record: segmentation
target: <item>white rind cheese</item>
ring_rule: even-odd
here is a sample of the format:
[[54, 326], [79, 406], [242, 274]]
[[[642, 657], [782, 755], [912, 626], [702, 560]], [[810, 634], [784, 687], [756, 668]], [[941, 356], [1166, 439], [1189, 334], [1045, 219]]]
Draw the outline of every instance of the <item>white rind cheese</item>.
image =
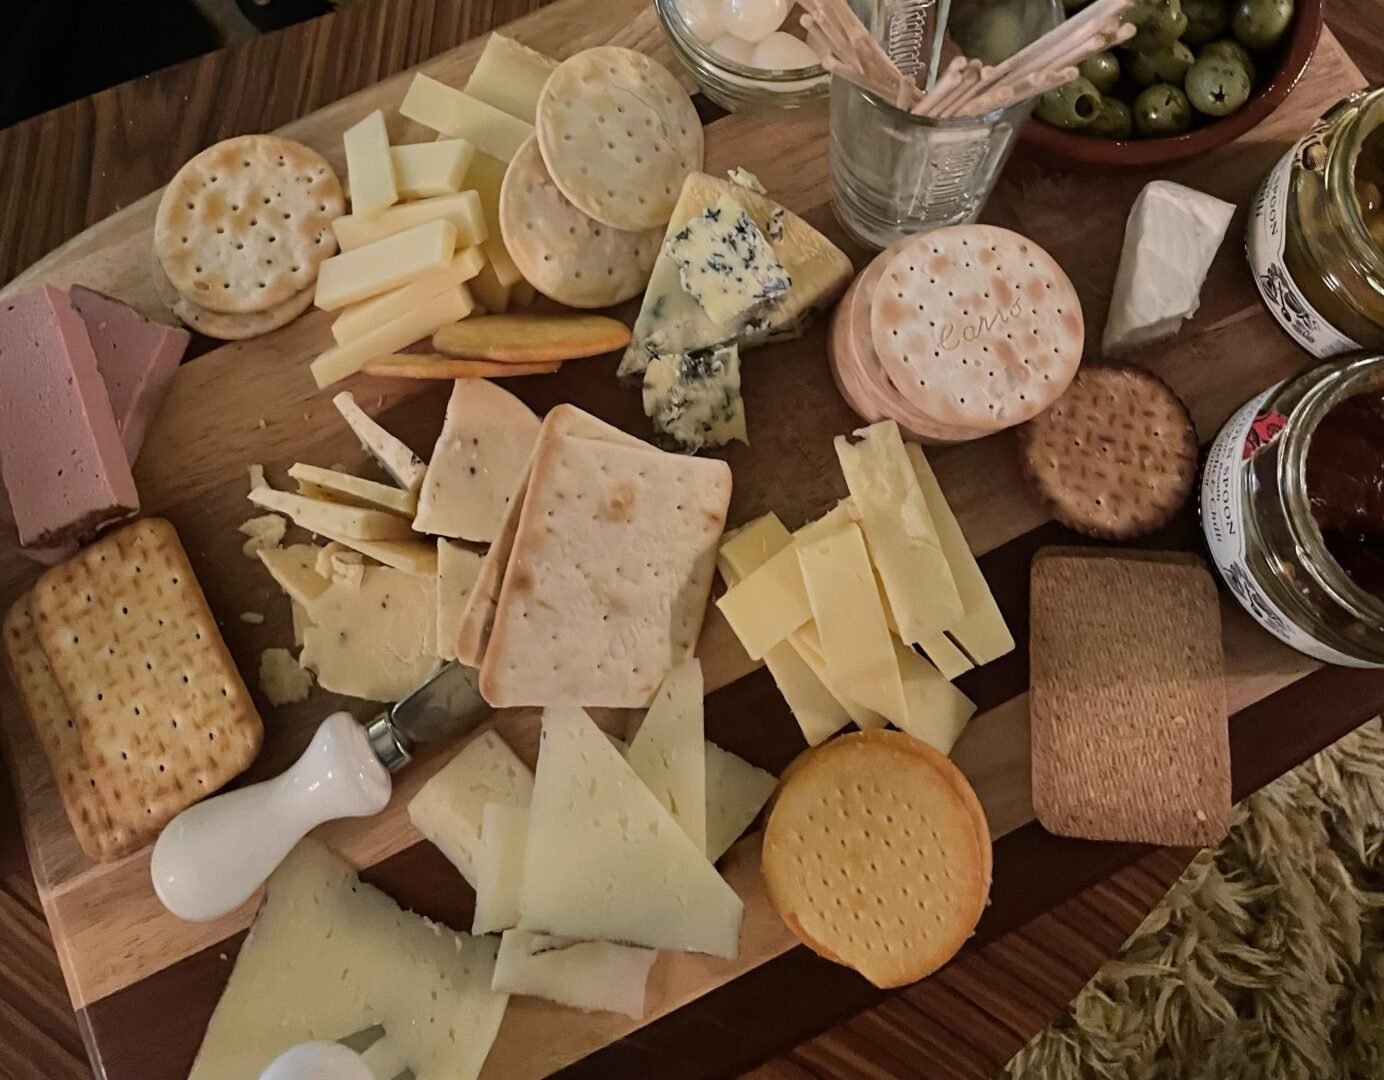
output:
[[506, 930], [501, 939], [492, 985], [496, 991], [538, 997], [580, 1010], [616, 1012], [640, 1020], [645, 1013], [645, 993], [649, 972], [658, 955], [657, 950], [600, 942], [569, 942], [521, 930]]
[[664, 681], [626, 751], [626, 760], [696, 845], [705, 852], [707, 841], [707, 790], [704, 743], [703, 684], [700, 662], [694, 658], [675, 667]]
[[748, 443], [741, 388], [740, 367], [737, 345], [732, 344], [683, 353], [661, 354], [650, 359], [643, 378], [643, 407], [661, 441], [688, 452], [725, 445], [733, 440]]

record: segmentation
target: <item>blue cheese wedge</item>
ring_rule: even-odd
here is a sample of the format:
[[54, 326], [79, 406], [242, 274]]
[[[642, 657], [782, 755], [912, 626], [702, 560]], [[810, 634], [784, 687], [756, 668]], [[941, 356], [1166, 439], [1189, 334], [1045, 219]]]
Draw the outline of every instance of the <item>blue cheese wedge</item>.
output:
[[725, 324], [776, 300], [788, 292], [792, 282], [763, 233], [732, 197], [724, 195], [664, 241], [664, 251], [677, 263], [682, 289], [696, 301], [714, 322]]
[[[665, 236], [665, 247], [655, 264], [631, 340], [617, 374], [630, 381], [643, 374], [651, 356], [667, 353], [685, 353], [734, 341], [743, 349], [766, 342], [800, 336], [816, 311], [829, 307], [853, 276], [848, 257], [808, 223], [749, 186], [695, 172], [687, 178]], [[714, 318], [682, 286], [679, 263], [667, 249], [666, 242], [726, 196], [741, 208], [766, 239], [770, 250], [791, 281], [791, 287], [774, 301], [723, 319]], [[778, 223], [771, 229], [770, 221], [778, 214]]]
[[737, 345], [731, 344], [682, 353], [660, 354], [650, 359], [644, 373], [643, 390], [644, 412], [650, 417], [661, 440], [687, 452], [722, 446], [733, 440], [748, 443], [741, 390], [740, 366]]

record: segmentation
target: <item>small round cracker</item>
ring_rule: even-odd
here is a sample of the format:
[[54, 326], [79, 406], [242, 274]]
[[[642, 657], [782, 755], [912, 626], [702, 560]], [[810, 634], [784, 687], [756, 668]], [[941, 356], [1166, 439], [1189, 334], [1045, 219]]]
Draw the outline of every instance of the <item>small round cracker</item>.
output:
[[1145, 371], [1117, 364], [1082, 368], [1067, 391], [1051, 408], [1019, 430], [1019, 442], [1023, 471], [1057, 521], [1071, 529], [1099, 539], [1126, 540], [1149, 533], [1168, 523], [1189, 498], [1196, 480], [1199, 448], [1196, 431], [1186, 407], [1164, 381]]
[[315, 283], [320, 264], [338, 250], [330, 223], [345, 210], [341, 185], [330, 165], [316, 150], [276, 136], [248, 135], [226, 140], [202, 151], [183, 166], [166, 187], [157, 212], [153, 247], [173, 287], [205, 310], [231, 314], [262, 313], [279, 306]]
[[611, 227], [635, 232], [667, 225], [688, 175], [702, 168], [704, 141], [701, 123], [689, 95], [666, 68], [638, 51], [612, 46], [603, 46], [582, 51], [562, 63], [547, 80], [537, 105], [536, 132], [544, 163], [561, 192], [582, 212]]
[[310, 286], [293, 295], [286, 301], [262, 312], [234, 315], [209, 310], [200, 306], [176, 290], [169, 280], [159, 259], [155, 255], [151, 260], [151, 275], [160, 300], [180, 322], [204, 336], [229, 341], [245, 340], [261, 336], [285, 326], [301, 315], [312, 305], [315, 288]]
[[962, 793], [967, 781], [947, 759], [905, 733], [879, 730], [843, 736], [804, 754], [783, 781], [773, 803], [763, 841], [762, 867], [769, 899], [794, 934], [817, 953], [854, 968], [879, 987], [901, 986], [930, 974], [955, 955], [980, 920], [989, 890], [988, 837], [981, 835], [983, 816]]
[[458, 359], [504, 361], [516, 363], [541, 363], [597, 356], [624, 348], [630, 341], [630, 330], [623, 323], [605, 316], [582, 314], [505, 314], [472, 317], [439, 329], [432, 335], [433, 348], [442, 355]]
[[644, 291], [663, 241], [663, 228], [631, 232], [608, 226], [577, 209], [562, 193], [548, 173], [535, 137], [529, 139], [509, 164], [501, 190], [499, 216], [504, 243], [525, 279], [544, 295], [566, 306], [586, 309], [613, 306]]
[[973, 225], [944, 228], [908, 239], [895, 249], [872, 299], [871, 328], [876, 354], [899, 392], [939, 425], [988, 433], [1023, 422], [1043, 411], [1065, 391], [1077, 369], [1085, 340], [1080, 300], [1066, 274], [1051, 256], [1027, 237], [993, 226]]

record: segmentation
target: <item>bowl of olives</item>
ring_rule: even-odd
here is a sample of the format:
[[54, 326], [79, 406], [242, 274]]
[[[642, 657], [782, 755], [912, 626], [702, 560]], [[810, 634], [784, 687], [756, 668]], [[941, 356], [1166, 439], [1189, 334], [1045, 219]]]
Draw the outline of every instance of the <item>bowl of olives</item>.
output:
[[[1188, 159], [1238, 138], [1265, 118], [1281, 103], [1298, 80], [1314, 52], [1323, 22], [1323, 0], [1136, 0], [1124, 15], [1139, 31], [1129, 41], [1080, 63], [1078, 79], [1042, 94], [1035, 103], [1032, 122], [1024, 128], [1023, 140], [1042, 156], [1057, 161], [1102, 166], [1151, 166]], [[1090, 0], [1063, 0], [1069, 17]]]

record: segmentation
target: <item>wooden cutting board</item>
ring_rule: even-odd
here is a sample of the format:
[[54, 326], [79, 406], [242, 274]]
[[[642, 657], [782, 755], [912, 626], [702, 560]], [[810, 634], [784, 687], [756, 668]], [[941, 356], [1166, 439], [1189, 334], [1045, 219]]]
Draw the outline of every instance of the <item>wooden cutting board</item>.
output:
[[[362, 466], [362, 452], [307, 372], [307, 362], [329, 342], [329, 317], [315, 312], [267, 338], [216, 348], [182, 367], [135, 470], [145, 511], [169, 517], [179, 529], [235, 657], [253, 675], [262, 648], [290, 643], [288, 605], [257, 562], [242, 555], [236, 525], [256, 512], [245, 500], [247, 464], [262, 462], [276, 481], [294, 461]], [[75, 843], [40, 751], [5, 685], [0, 716], [31, 860], [69, 986], [102, 1074], [115, 1080], [170, 1080], [185, 1074], [253, 911], [251, 904], [214, 925], [183, 924], [162, 911], [148, 883], [148, 852], [109, 866], [92, 866]], [[734, 963], [681, 955], [661, 957], [651, 981], [649, 1026], [515, 999], [486, 1070], [489, 1077], [540, 1077], [574, 1064], [591, 1075], [712, 1075], [734, 1058], [704, 1035], [741, 986], [783, 987], [755, 1006], [743, 1060], [752, 1060], [838, 1016], [843, 1002], [863, 1002], [860, 980], [804, 958], [764, 903], [753, 836], [736, 848], [727, 872], [748, 905], [741, 957]], [[1022, 486], [1008, 435], [929, 454], [1021, 646], [1016, 653], [959, 681], [982, 708], [953, 753], [978, 790], [997, 838], [1029, 824], [1026, 632], [1028, 562], [1040, 544], [1069, 541]], [[832, 387], [820, 324], [804, 340], [755, 350], [745, 366], [745, 399], [753, 446], [726, 451], [735, 478], [732, 524], [773, 509], [792, 527], [823, 512], [845, 493], [830, 439], [859, 425]], [[1140, 356], [1187, 400], [1204, 442], [1251, 393], [1314, 363], [1282, 335], [1259, 303], [1239, 246], [1242, 210], [1209, 278], [1198, 317], [1173, 341]], [[1089, 340], [1099, 340], [1128, 207], [1150, 173], [1073, 177], [1048, 173], [1020, 159], [1011, 164], [983, 219], [1028, 233], [1058, 257], [1082, 294]], [[470, 890], [409, 824], [403, 806], [446, 756], [434, 753], [399, 777], [391, 808], [375, 819], [328, 825], [321, 835], [405, 904], [459, 927], [469, 926]], [[1228, 597], [1224, 605], [1228, 687], [1241, 722], [1267, 723], [1310, 699], [1348, 718], [1384, 704], [1384, 678], [1326, 672], [1262, 634]], [[707, 172], [742, 165], [759, 175], [773, 196], [833, 236], [862, 266], [866, 253], [845, 240], [831, 216], [824, 117], [772, 124], [731, 115], [707, 126]], [[801, 739], [777, 692], [713, 616], [700, 649], [713, 692], [706, 711], [711, 739], [778, 772], [802, 746]], [[1167, 175], [1243, 205], [1288, 143], [1361, 78], [1329, 34], [1298, 88], [1274, 117], [1231, 147]], [[159, 308], [146, 272], [156, 193], [90, 229], [24, 273], [5, 292], [41, 281], [88, 284], [154, 313]], [[646, 0], [563, 0], [506, 28], [522, 42], [558, 57], [608, 41], [638, 48], [676, 68]], [[616, 386], [612, 359], [577, 363], [556, 376], [514, 381], [510, 387], [540, 412], [560, 401], [573, 402], [638, 435], [648, 435], [637, 394]], [[340, 134], [366, 112], [384, 107], [396, 142], [428, 134], [392, 115], [411, 77], [401, 74], [283, 128], [342, 166]], [[350, 384], [362, 404], [426, 455], [439, 428], [446, 388], [358, 378]], [[296, 758], [321, 718], [339, 706], [369, 717], [369, 706], [319, 693], [302, 705], [264, 711], [265, 750], [245, 779], [274, 776]], [[1022, 878], [1042, 840], [1024, 850], [1001, 844], [988, 933], [1045, 890]], [[0, 548], [0, 603], [9, 604], [38, 573], [7, 541]], [[1123, 849], [1089, 845], [1043, 873], [1060, 889]], [[463, 83], [483, 44], [478, 40], [430, 60], [420, 68], [454, 86]], [[535, 728], [532, 713], [500, 716], [501, 730], [531, 755]], [[1146, 546], [1199, 546], [1191, 512]], [[766, 963], [769, 968], [715, 995], [709, 992]], [[261, 626], [241, 622], [241, 612], [264, 614]], [[1283, 768], [1302, 754], [1284, 745]]]

